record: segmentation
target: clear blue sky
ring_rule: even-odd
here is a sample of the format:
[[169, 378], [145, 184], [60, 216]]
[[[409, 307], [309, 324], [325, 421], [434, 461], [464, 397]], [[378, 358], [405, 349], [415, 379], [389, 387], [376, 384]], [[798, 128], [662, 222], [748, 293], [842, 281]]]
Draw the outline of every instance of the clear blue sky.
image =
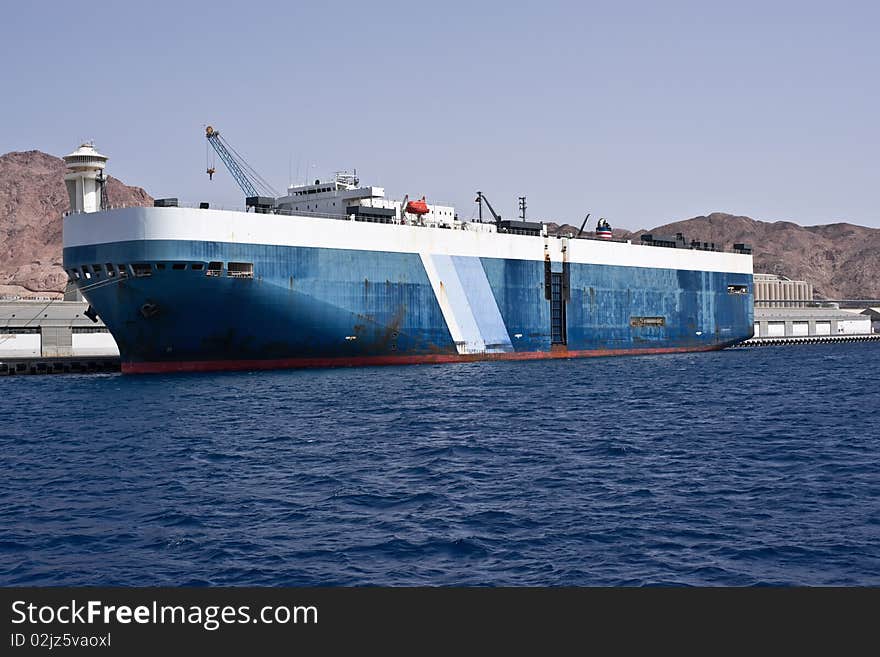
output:
[[393, 196], [408, 194], [454, 203], [464, 219], [475, 213], [474, 190], [481, 189], [503, 215], [516, 215], [516, 196], [528, 194], [530, 216], [575, 224], [587, 211], [608, 217], [612, 224], [634, 230], [717, 210], [808, 225], [841, 221], [880, 227], [880, 2], [711, 2], [435, 2], [75, 2], [6, 3], [0, 35], [0, 151], [39, 149], [61, 156], [89, 137], [110, 157], [110, 173], [155, 195], [238, 205], [241, 195], [225, 168], [210, 183], [205, 174], [204, 124], [214, 124], [277, 189], [286, 186], [291, 172], [301, 180], [356, 166], [362, 181], [383, 186]]

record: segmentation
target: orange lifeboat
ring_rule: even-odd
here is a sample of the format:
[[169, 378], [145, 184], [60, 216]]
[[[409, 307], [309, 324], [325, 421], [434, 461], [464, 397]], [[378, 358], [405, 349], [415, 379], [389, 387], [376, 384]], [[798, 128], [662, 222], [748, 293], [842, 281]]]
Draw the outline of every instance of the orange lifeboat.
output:
[[424, 195], [420, 200], [414, 201], [409, 201], [406, 205], [405, 211], [408, 213], [418, 215], [423, 215], [429, 213], [429, 212]]

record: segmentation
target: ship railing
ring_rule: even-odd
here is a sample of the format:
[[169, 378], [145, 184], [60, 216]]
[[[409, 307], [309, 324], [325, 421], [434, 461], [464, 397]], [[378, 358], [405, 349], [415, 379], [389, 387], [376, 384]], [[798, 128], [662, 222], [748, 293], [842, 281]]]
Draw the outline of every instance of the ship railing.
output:
[[282, 209], [274, 209], [273, 214], [288, 216], [304, 216], [320, 218], [325, 218], [341, 220], [349, 220], [351, 216], [341, 213], [325, 213], [309, 211]]
[[[338, 213], [327, 213], [311, 211], [275, 208], [265, 214], [288, 216], [323, 218], [346, 221], [352, 220], [353, 215]], [[177, 205], [167, 207], [242, 212], [248, 212], [248, 209], [240, 206], [234, 206], [212, 205], [206, 208], [203, 202], [188, 202], [178, 201]], [[102, 208], [101, 211], [141, 207], [153, 207], [133, 204], [113, 204]], [[438, 224], [407, 221], [406, 225], [431, 228]], [[67, 210], [62, 216], [85, 213], [84, 211], [77, 211]], [[398, 225], [401, 223], [398, 219], [387, 223]], [[262, 214], [262, 212], [251, 212], [251, 214]], [[437, 220], [440, 224], [445, 222]]]
[[[307, 211], [295, 211], [284, 209], [273, 209], [271, 214], [291, 216], [304, 216], [336, 219], [341, 220], [349, 220], [350, 216], [343, 214], [323, 213]], [[248, 212], [248, 209], [240, 206], [212, 205], [206, 208], [202, 202], [178, 202], [176, 206], [167, 206], [172, 207], [195, 209], [243, 212]], [[112, 204], [101, 208], [102, 211], [143, 207], [154, 207], [136, 204]], [[82, 214], [87, 213], [84, 211], [67, 210], [61, 215], [65, 217], [76, 214]]]
[[[282, 209], [276, 208], [270, 213], [285, 216], [300, 216], [348, 221], [352, 219], [351, 215], [339, 213], [324, 213], [311, 211]], [[195, 209], [205, 209], [240, 212], [247, 212], [247, 208], [236, 206], [213, 205], [206, 209], [202, 202], [179, 201], [176, 207]], [[548, 237], [591, 240], [603, 242], [631, 243], [631, 240], [615, 238], [611, 239], [605, 239], [586, 234], [577, 237], [574, 233], [559, 233]], [[414, 222], [410, 220], [406, 222], [407, 226], [431, 228], [439, 228], [438, 223], [428, 223]], [[136, 207], [150, 207], [131, 204], [115, 204], [107, 206], [104, 210], [122, 209]], [[462, 221], [456, 226], [452, 224], [457, 230], [468, 230], [468, 224], [480, 224], [477, 219]], [[82, 213], [82, 211], [66, 211], [63, 216]], [[389, 223], [400, 226], [400, 220]], [[482, 223], [493, 224], [488, 221]]]

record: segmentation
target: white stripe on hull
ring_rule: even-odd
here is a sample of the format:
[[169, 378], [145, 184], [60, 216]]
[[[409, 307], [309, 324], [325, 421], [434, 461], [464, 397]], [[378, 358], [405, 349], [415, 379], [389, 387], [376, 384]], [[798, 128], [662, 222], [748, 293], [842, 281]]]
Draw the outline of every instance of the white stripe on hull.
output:
[[451, 335], [459, 354], [501, 353], [514, 350], [487, 278], [479, 259], [454, 257], [446, 255], [421, 253], [420, 257]]
[[465, 294], [457, 277], [451, 267], [450, 256], [422, 253], [420, 256], [452, 338], [459, 354], [485, 352], [485, 345], [480, 336], [473, 315], [469, 312]]

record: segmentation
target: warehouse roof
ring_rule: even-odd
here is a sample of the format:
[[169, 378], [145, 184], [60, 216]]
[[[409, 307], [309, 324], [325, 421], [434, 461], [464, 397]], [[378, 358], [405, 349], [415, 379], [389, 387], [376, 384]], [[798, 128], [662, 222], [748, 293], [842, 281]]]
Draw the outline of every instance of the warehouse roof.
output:
[[85, 302], [78, 302], [57, 300], [39, 301], [20, 300], [16, 301], [0, 301], [0, 328], [34, 328], [42, 326], [52, 326], [101, 327], [105, 325], [101, 322], [94, 323], [84, 314], [89, 304]]

